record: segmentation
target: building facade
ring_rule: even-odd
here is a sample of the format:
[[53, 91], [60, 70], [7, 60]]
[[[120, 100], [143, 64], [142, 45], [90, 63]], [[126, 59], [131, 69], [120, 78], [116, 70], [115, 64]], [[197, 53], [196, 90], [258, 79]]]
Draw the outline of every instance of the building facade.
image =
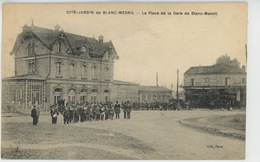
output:
[[32, 25], [30, 26], [24, 25], [21, 33], [17, 36], [16, 41], [11, 52], [15, 59], [15, 76], [3, 79], [2, 103], [3, 107], [7, 107], [10, 103], [21, 108], [30, 108], [31, 105], [38, 104], [43, 107], [47, 107], [62, 99], [69, 103], [92, 102], [124, 100], [139, 101], [139, 84], [113, 80], [114, 70], [114, 61], [119, 58], [113, 45], [112, 41], [104, 42], [104, 38], [101, 34], [97, 39], [64, 32], [60, 26], [56, 25], [53, 30]]
[[196, 107], [224, 107], [230, 105], [236, 107], [245, 107], [246, 103], [246, 75], [245, 66], [242, 66], [242, 68], [235, 68], [221, 64], [218, 64], [210, 66], [204, 66], [192, 67], [187, 70], [184, 74], [184, 84], [183, 88], [185, 89], [185, 99]]
[[[24, 25], [22, 32], [17, 36], [15, 44], [11, 53], [15, 59], [15, 76], [3, 79], [3, 85], [15, 85], [15, 93], [10, 86], [3, 86], [5, 91], [9, 94], [8, 98], [13, 101], [18, 102], [25, 107], [31, 104], [56, 103], [60, 99], [64, 99], [68, 102], [83, 102], [110, 101], [111, 87], [113, 83], [113, 76], [114, 60], [118, 58], [118, 56], [111, 41], [105, 43], [103, 36], [100, 36], [98, 40], [91, 38], [65, 32], [57, 25], [54, 30], [38, 27], [33, 25], [31, 26]], [[14, 100], [9, 96], [18, 96], [18, 90], [20, 95]]]

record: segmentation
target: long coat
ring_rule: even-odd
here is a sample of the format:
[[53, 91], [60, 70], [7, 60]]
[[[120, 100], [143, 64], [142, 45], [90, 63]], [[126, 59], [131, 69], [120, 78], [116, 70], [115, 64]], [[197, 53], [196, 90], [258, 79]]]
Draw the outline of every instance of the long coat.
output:
[[33, 125], [37, 125], [37, 111], [34, 107], [31, 112], [31, 116], [33, 119]]

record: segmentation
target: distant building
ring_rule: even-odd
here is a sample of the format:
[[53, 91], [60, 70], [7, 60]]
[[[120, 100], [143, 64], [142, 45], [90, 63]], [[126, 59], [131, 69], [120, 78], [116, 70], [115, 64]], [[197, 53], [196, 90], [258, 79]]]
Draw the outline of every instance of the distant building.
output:
[[[45, 108], [56, 103], [61, 99], [71, 103], [86, 102], [115, 101], [119, 100], [139, 101], [139, 88], [143, 89], [138, 84], [113, 80], [114, 68], [114, 60], [119, 58], [111, 40], [105, 43], [102, 35], [97, 39], [64, 32], [57, 24], [53, 30], [32, 25], [30, 26], [24, 25], [23, 30], [17, 37], [11, 53], [15, 59], [15, 76], [2, 79], [2, 106], [5, 107], [10, 103], [20, 108], [30, 108], [31, 105], [37, 104]], [[161, 96], [161, 88], [158, 87], [158, 92]]]
[[171, 99], [172, 97], [172, 90], [168, 89], [164, 87], [154, 86], [140, 86], [138, 92], [138, 97], [140, 102], [144, 102], [145, 101], [149, 102], [156, 101], [167, 101]]
[[183, 88], [185, 89], [185, 96], [186, 100], [192, 104], [197, 107], [224, 107], [228, 105], [234, 106], [238, 107], [246, 105], [246, 73], [245, 66], [242, 66], [242, 68], [234, 68], [231, 66], [227, 66], [224, 64], [216, 64], [211, 66], [202, 66], [192, 67], [187, 70], [184, 74], [184, 84]]

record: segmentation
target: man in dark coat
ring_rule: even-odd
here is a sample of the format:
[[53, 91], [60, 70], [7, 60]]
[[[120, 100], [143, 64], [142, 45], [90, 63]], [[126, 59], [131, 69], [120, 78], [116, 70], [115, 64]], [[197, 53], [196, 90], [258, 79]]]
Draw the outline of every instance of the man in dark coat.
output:
[[57, 107], [56, 109], [55, 106], [51, 106], [51, 112], [50, 112], [52, 119], [52, 124], [56, 124], [57, 122], [58, 115], [59, 115]]
[[33, 126], [36, 125], [37, 125], [37, 119], [38, 121], [37, 114], [36, 106], [33, 106], [33, 109], [31, 111], [31, 116], [33, 119]]
[[114, 106], [116, 117], [116, 119], [119, 119], [120, 118], [119, 113], [120, 115], [120, 103], [119, 105], [117, 100], [115, 106], [115, 108]]
[[69, 124], [70, 114], [69, 113], [69, 109], [65, 109], [65, 111], [63, 113], [64, 124], [67, 125]]

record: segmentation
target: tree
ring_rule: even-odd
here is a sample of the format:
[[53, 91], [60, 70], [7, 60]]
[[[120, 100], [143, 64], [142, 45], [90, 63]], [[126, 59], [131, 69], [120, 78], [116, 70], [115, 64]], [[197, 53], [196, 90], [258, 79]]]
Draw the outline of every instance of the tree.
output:
[[220, 64], [231, 67], [235, 69], [240, 69], [240, 62], [235, 58], [231, 60], [229, 56], [226, 54], [222, 56], [221, 55], [218, 59], [217, 57], [216, 64], [216, 65], [220, 65]]

